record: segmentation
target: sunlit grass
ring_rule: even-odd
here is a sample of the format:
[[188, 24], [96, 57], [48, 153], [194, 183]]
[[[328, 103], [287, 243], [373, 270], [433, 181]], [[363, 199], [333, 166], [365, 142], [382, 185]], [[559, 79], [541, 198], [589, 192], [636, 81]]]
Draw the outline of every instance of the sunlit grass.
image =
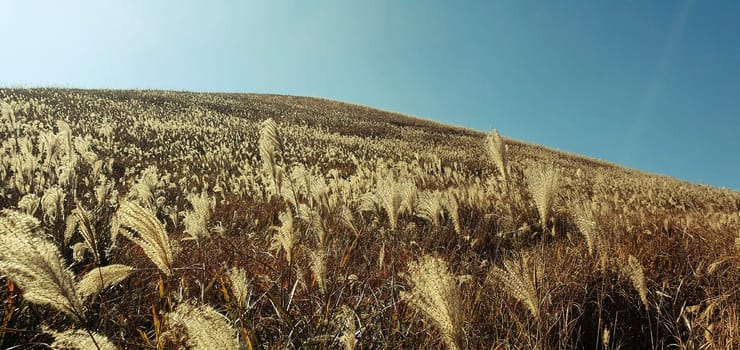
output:
[[740, 273], [740, 193], [691, 184], [504, 138], [497, 132], [486, 134], [326, 100], [282, 96], [178, 93], [151, 91], [32, 90], [0, 90], [0, 209], [8, 209], [0, 219], [0, 347], [76, 343], [93, 348], [201, 348], [210, 346], [252, 348], [609, 348], [665, 348], [740, 349]]

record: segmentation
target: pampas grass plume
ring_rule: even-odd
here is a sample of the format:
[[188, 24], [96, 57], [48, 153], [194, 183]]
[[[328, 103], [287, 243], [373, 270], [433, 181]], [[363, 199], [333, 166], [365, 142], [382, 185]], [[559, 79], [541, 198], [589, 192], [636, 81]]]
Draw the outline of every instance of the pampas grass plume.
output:
[[139, 246], [154, 264], [169, 277], [172, 273], [173, 256], [169, 238], [162, 224], [149, 210], [145, 209], [135, 202], [125, 201], [121, 203], [116, 213], [116, 224], [120, 229], [114, 229], [113, 231], [119, 232]]
[[0, 219], [0, 270], [21, 287], [25, 299], [32, 303], [49, 305], [68, 314], [76, 319], [81, 319], [83, 306], [75, 290], [73, 273], [65, 267], [65, 263], [57, 247], [45, 237], [41, 231], [38, 220], [30, 216], [14, 211], [4, 210]]
[[248, 306], [247, 303], [250, 291], [249, 288], [249, 282], [246, 271], [242, 268], [233, 267], [228, 271], [227, 276], [229, 280], [229, 284], [236, 303], [239, 307], [244, 308]]
[[403, 276], [412, 287], [410, 292], [401, 291], [400, 298], [421, 312], [437, 326], [447, 347], [454, 350], [463, 348], [463, 331], [462, 327], [464, 319], [462, 299], [457, 277], [449, 273], [446, 261], [425, 254], [418, 262], [411, 262], [408, 267], [408, 273]]
[[103, 289], [119, 283], [127, 278], [132, 273], [134, 269], [133, 267], [119, 264], [110, 265], [96, 268], [88, 272], [80, 281], [77, 285], [77, 293], [83, 300], [93, 295], [98, 293]]
[[237, 333], [229, 324], [226, 318], [211, 307], [207, 305], [197, 305], [191, 302], [184, 302], [176, 307], [175, 310], [166, 315], [166, 329], [172, 334], [177, 334], [184, 333], [188, 347], [195, 350], [206, 349], [220, 349], [225, 350], [234, 349], [238, 349], [238, 344], [236, 340]]
[[43, 331], [53, 336], [55, 340], [51, 345], [51, 348], [56, 349], [94, 350], [114, 350], [118, 349], [108, 338], [103, 335], [96, 333], [89, 333], [83, 330], [77, 329], [73, 329], [62, 332], [57, 332], [47, 328]]
[[539, 304], [535, 283], [539, 273], [540, 276], [543, 271], [537, 271], [537, 265], [531, 263], [532, 256], [526, 256], [519, 259], [508, 259], [504, 260], [504, 270], [498, 267], [494, 267], [489, 274], [488, 278], [498, 280], [503, 285], [505, 292], [525, 305], [535, 319], [539, 320], [540, 317]]

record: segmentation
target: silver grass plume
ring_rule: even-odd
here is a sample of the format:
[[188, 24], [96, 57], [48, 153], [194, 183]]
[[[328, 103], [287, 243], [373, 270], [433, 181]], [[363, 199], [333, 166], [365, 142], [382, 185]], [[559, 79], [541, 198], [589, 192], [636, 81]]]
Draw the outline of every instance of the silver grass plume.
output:
[[291, 263], [293, 247], [294, 247], [297, 236], [293, 226], [293, 215], [289, 208], [287, 210], [279, 214], [279, 219], [281, 223], [281, 226], [274, 226], [270, 228], [277, 232], [272, 236], [270, 248], [271, 251], [277, 251], [281, 249], [285, 252], [286, 258], [289, 264]]
[[310, 199], [310, 187], [308, 187], [305, 179], [308, 174], [308, 172], [303, 165], [298, 165], [291, 168], [290, 173], [287, 177], [288, 183], [280, 189], [280, 196], [295, 208], [297, 208], [299, 204], [299, 194], [304, 193], [304, 198]]
[[68, 159], [73, 156], [72, 137], [72, 132], [71, 128], [68, 123], [62, 120], [57, 120], [56, 125], [58, 130], [57, 137], [61, 139], [60, 144], [61, 150], [64, 154], [62, 156]]
[[633, 286], [638, 292], [640, 299], [644, 306], [646, 310], [649, 308], [649, 305], [647, 297], [647, 289], [646, 282], [644, 274], [644, 269], [638, 259], [632, 255], [629, 255], [628, 258], [627, 263], [623, 265], [621, 271], [623, 275], [630, 279]]
[[46, 173], [48, 173], [52, 165], [58, 165], [57, 159], [61, 149], [61, 139], [58, 135], [53, 133], [49, 131], [40, 134], [37, 142], [39, 151], [44, 154], [44, 158], [43, 165]]
[[462, 234], [462, 226], [460, 221], [459, 212], [459, 204], [457, 199], [453, 193], [447, 192], [440, 200], [442, 206], [447, 213], [449, 217], [452, 221], [456, 234]]
[[340, 343], [345, 350], [353, 350], [357, 344], [357, 336], [356, 338], [357, 327], [355, 321], [357, 317], [354, 311], [348, 306], [343, 304], [341, 307], [339, 312], [334, 316], [334, 323], [336, 324], [340, 334], [339, 339], [338, 339]]
[[105, 288], [118, 284], [127, 278], [132, 273], [134, 269], [133, 267], [119, 264], [114, 264], [96, 268], [87, 273], [77, 284], [77, 293], [83, 301], [84, 300], [93, 295], [97, 294]]
[[508, 179], [508, 150], [504, 141], [497, 130], [495, 128], [486, 138], [486, 149], [490, 157], [500, 174], [501, 178], [505, 183]]
[[576, 225], [581, 233], [584, 237], [590, 255], [593, 256], [598, 255], [598, 259], [601, 271], [605, 271], [608, 257], [607, 255], [608, 246], [603, 235], [599, 232], [593, 215], [593, 211], [591, 207], [584, 203], [579, 203], [573, 206], [573, 217], [574, 215]]
[[79, 242], [69, 246], [72, 248], [73, 254], [73, 260], [78, 263], [82, 262], [85, 258], [85, 257], [88, 252], [92, 255], [92, 253], [88, 245], [84, 242]]
[[44, 327], [44, 332], [49, 334], [55, 339], [50, 348], [57, 349], [92, 350], [116, 350], [117, 348], [106, 336], [96, 333], [89, 332], [79, 329], [72, 329], [62, 332], [57, 332]]
[[173, 256], [169, 238], [161, 222], [150, 212], [134, 202], [128, 201], [123, 201], [116, 213], [116, 224], [118, 228], [114, 227], [113, 231], [119, 232], [140, 247], [151, 261], [167, 276], [171, 276], [172, 272]]
[[33, 217], [13, 211], [5, 210], [0, 218], [0, 270], [23, 289], [23, 298], [32, 303], [49, 305], [68, 314], [78, 320], [82, 318], [83, 310], [82, 303], [75, 290], [73, 273], [65, 267], [66, 264], [56, 246], [46, 238], [41, 231], [39, 222]]
[[560, 175], [553, 165], [546, 167], [540, 165], [533, 167], [527, 168], [525, 174], [529, 191], [537, 207], [543, 229], [547, 226], [557, 192]]
[[326, 294], [326, 266], [325, 262], [326, 256], [324, 249], [321, 247], [317, 247], [314, 249], [310, 249], [309, 254], [311, 261], [310, 268], [315, 280], [319, 287], [321, 294]]
[[143, 170], [138, 181], [130, 188], [128, 195], [129, 200], [138, 202], [139, 205], [148, 209], [154, 208], [154, 194], [159, 184], [160, 179], [156, 166], [151, 166]]
[[439, 227], [439, 219], [443, 212], [443, 208], [440, 201], [439, 193], [435, 192], [424, 191], [419, 194], [416, 201], [416, 216], [430, 223], [434, 228]]
[[326, 247], [327, 231], [325, 225], [320, 212], [318, 210], [312, 209], [302, 204], [299, 206], [301, 215], [299, 218], [308, 224], [310, 229], [314, 234], [320, 247]]
[[284, 172], [278, 163], [282, 159], [283, 153], [283, 139], [277, 124], [272, 118], [268, 118], [261, 125], [259, 133], [259, 140], [258, 145], [263, 171], [273, 183], [273, 194], [277, 195], [281, 194], [283, 174]]
[[233, 267], [228, 271], [227, 275], [231, 291], [236, 303], [240, 308], [244, 308], [248, 307], [248, 298], [250, 294], [250, 283], [246, 271], [242, 268]]
[[187, 199], [193, 207], [193, 209], [186, 212], [183, 221], [185, 227], [185, 231], [190, 236], [185, 239], [198, 240], [210, 237], [211, 233], [207, 226], [211, 216], [212, 211], [215, 206], [215, 201], [202, 191], [200, 195], [188, 194]]
[[421, 312], [437, 326], [448, 349], [463, 349], [463, 324], [464, 320], [462, 299], [459, 284], [459, 279], [450, 273], [445, 261], [425, 254], [418, 262], [411, 262], [408, 267], [408, 273], [401, 276], [413, 287], [410, 292], [400, 291], [400, 298]]
[[30, 193], [25, 195], [21, 198], [17, 204], [18, 209], [19, 209], [24, 213], [28, 215], [34, 216], [38, 210], [40, 206], [40, 198], [36, 194]]
[[50, 188], [45, 191], [41, 199], [41, 204], [43, 213], [45, 218], [52, 222], [56, 221], [58, 217], [64, 211], [63, 205], [66, 194], [60, 187], [56, 186]]
[[357, 236], [360, 232], [354, 223], [354, 217], [352, 211], [346, 206], [342, 206], [340, 217], [341, 222], [348, 228], [349, 228], [353, 231]]
[[404, 213], [412, 213], [417, 195], [417, 189], [414, 183], [410, 181], [397, 182], [396, 180], [383, 178], [378, 181], [375, 193], [367, 193], [361, 197], [360, 211], [370, 211], [378, 215], [381, 209], [386, 212], [391, 230], [395, 230], [397, 226], [398, 216]]
[[64, 244], [67, 245], [72, 237], [75, 231], [79, 231], [88, 250], [91, 252], [96, 263], [100, 263], [100, 257], [98, 251], [98, 243], [100, 239], [97, 234], [90, 221], [90, 215], [88, 211], [83, 208], [79, 203], [77, 208], [73, 210], [71, 215], [67, 219], [66, 227], [64, 235]]
[[228, 320], [211, 307], [207, 305], [197, 305], [191, 302], [184, 302], [176, 307], [175, 310], [166, 315], [166, 328], [168, 333], [173, 334], [183, 334], [186, 339], [186, 345], [190, 348], [195, 350], [204, 349], [221, 349], [226, 350], [231, 349], [238, 350], [237, 334], [236, 330], [230, 327]]
[[530, 261], [534, 256], [524, 256], [520, 259], [504, 259], [504, 269], [495, 266], [488, 275], [488, 279], [494, 279], [500, 281], [503, 285], [505, 291], [511, 296], [526, 305], [526, 306], [535, 319], [539, 320], [540, 316], [539, 306], [540, 304], [536, 289], [536, 282], [543, 274], [542, 268], [538, 263]]

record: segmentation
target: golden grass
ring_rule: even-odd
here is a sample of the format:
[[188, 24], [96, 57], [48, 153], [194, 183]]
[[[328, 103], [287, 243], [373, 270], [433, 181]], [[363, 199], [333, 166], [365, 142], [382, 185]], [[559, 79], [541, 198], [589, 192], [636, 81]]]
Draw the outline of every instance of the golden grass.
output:
[[423, 256], [419, 261], [410, 263], [406, 274], [403, 275], [412, 288], [410, 291], [400, 291], [400, 298], [421, 312], [434, 323], [439, 330], [446, 346], [450, 349], [463, 349], [463, 331], [464, 313], [460, 289], [458, 283], [458, 278], [450, 273], [446, 262], [440, 259], [429, 256]]
[[38, 304], [46, 304], [66, 313], [76, 319], [82, 318], [83, 312], [82, 303], [75, 290], [73, 273], [69, 270], [57, 247], [43, 236], [38, 220], [32, 217], [12, 211], [4, 211], [0, 221], [0, 271], [8, 275], [23, 291], [23, 297], [30, 302]]
[[218, 349], [222, 349], [226, 350], [238, 348], [237, 335], [235, 330], [231, 328], [226, 318], [211, 307], [206, 305], [197, 305], [191, 302], [182, 302], [174, 310], [166, 315], [166, 327], [168, 334], [166, 337], [172, 338], [173, 342], [182, 342], [189, 348], [195, 350]]
[[134, 267], [118, 264], [114, 264], [96, 268], [85, 274], [85, 276], [78, 282], [76, 287], [77, 293], [83, 300], [98, 293], [107, 287], [118, 284], [127, 278], [134, 271]]
[[19, 209], [3, 217], [3, 247], [24, 247], [0, 250], [0, 348], [55, 342], [50, 332], [85, 335], [83, 342], [104, 337], [117, 348], [174, 348], [202, 345], [211, 334], [227, 347], [256, 348], [636, 348], [740, 349], [738, 251], [740, 237], [740, 192], [700, 186], [501, 137], [496, 131], [487, 134], [332, 101], [291, 96], [176, 93], [156, 91], [0, 90], [0, 209]]
[[88, 333], [82, 330], [67, 330], [63, 332], [58, 332], [47, 329], [46, 332], [54, 338], [54, 342], [50, 344], [52, 348], [57, 349], [93, 350], [115, 350], [119, 348], [111, 341], [103, 335], [95, 333]]
[[169, 238], [160, 221], [150, 212], [133, 202], [122, 202], [116, 213], [116, 226], [113, 230], [121, 233], [127, 238], [139, 246], [150, 260], [164, 273], [169, 276], [172, 274], [173, 256]]

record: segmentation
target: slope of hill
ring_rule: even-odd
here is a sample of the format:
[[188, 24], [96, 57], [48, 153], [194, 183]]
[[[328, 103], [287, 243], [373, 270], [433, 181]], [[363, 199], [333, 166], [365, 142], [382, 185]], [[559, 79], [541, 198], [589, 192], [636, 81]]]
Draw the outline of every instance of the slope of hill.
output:
[[92, 348], [109, 346], [129, 348], [199, 346], [262, 348], [662, 348], [666, 347], [740, 349], [740, 192], [700, 186], [522, 142], [365, 107], [316, 98], [247, 94], [209, 94], [181, 92], [38, 89], [1, 89], [0, 209], [0, 232], [1, 314], [0, 346], [86, 340]]

